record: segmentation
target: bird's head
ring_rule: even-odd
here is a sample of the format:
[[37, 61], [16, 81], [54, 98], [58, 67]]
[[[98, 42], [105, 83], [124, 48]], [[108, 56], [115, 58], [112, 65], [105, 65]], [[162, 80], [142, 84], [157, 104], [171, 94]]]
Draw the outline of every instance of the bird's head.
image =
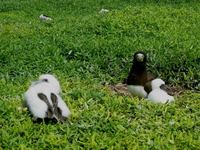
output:
[[143, 52], [143, 51], [139, 51], [135, 53], [134, 56], [134, 62], [137, 63], [146, 63], [147, 59], [146, 53]]
[[45, 82], [49, 83], [49, 84], [56, 93], [60, 93], [61, 91], [60, 85], [59, 82], [53, 75], [49, 74], [44, 74], [39, 77], [39, 81]]
[[161, 79], [157, 78], [157, 79], [152, 80], [151, 84], [152, 86], [152, 90], [159, 88], [166, 83]]

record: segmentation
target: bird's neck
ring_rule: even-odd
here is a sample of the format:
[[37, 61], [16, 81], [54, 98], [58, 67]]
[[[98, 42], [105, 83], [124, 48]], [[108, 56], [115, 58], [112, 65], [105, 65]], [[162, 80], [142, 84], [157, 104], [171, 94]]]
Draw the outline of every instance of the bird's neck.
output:
[[147, 74], [146, 67], [145, 65], [133, 65], [130, 71], [126, 81], [128, 85], [142, 85], [146, 82], [147, 78]]
[[136, 64], [138, 65], [133, 65], [131, 69], [130, 73], [141, 74], [145, 73], [146, 71], [146, 65], [142, 64]]

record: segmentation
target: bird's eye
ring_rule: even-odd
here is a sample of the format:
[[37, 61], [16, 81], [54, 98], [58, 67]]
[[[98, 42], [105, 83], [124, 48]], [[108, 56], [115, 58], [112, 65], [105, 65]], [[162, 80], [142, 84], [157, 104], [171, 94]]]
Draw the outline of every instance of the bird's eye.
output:
[[48, 79], [43, 79], [44, 82], [48, 82]]

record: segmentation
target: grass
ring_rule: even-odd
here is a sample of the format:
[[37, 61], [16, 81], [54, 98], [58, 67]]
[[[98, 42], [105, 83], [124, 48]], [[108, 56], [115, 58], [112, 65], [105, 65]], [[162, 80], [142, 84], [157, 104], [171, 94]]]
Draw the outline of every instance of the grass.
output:
[[[84, 2], [80, 0], [56, 1], [33, 1], [21, 0], [17, 2], [8, 0], [1, 1], [0, 10], [0, 104], [0, 149], [127, 149], [198, 149], [200, 144], [200, 121], [199, 102], [200, 96], [199, 92], [200, 66], [199, 34], [200, 28], [200, 3], [193, 1], [179, 1], [173, 2], [168, 0], [157, 3], [156, 1], [124, 1], [120, 0], [96, 1], [88, 0]], [[132, 54], [138, 50], [143, 50], [149, 54], [149, 68], [168, 83], [183, 86], [191, 90], [176, 98], [176, 102], [169, 105], [158, 105], [144, 100], [140, 101], [136, 98], [124, 97], [113, 94], [102, 84], [107, 83], [119, 83], [126, 77], [132, 61]], [[69, 106], [72, 113], [70, 121], [64, 124], [34, 124], [28, 112], [21, 108], [24, 93], [32, 80], [36, 79], [41, 73], [54, 73], [61, 82], [63, 98]], [[53, 22], [41, 22], [38, 17], [43, 13], [53, 18]], [[102, 7], [111, 10], [106, 14], [98, 14]]]

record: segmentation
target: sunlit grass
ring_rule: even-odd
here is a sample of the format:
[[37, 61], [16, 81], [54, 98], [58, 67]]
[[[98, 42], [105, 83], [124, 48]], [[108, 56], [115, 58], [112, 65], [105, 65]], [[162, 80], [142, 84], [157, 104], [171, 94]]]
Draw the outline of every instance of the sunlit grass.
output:
[[[199, 65], [200, 52], [199, 48], [200, 32], [200, 3], [164, 2], [158, 4], [153, 1], [151, 3], [132, 1], [100, 1], [96, 2], [91, 0], [83, 1], [79, 0], [57, 1], [17, 1], [10, 0], [1, 2], [0, 9], [0, 113], [0, 149], [127, 149], [198, 149], [200, 142], [199, 102], [200, 96], [198, 92], [200, 79]], [[177, 97], [174, 103], [167, 105], [154, 104], [148, 101], [114, 94], [104, 85], [121, 82], [126, 77], [131, 65], [132, 55], [136, 50], [143, 50], [148, 53], [149, 63], [149, 69], [170, 84], [188, 87], [193, 91], [187, 90], [184, 94]], [[72, 112], [71, 119], [64, 124], [35, 124], [27, 110], [22, 108], [23, 95], [32, 81], [37, 79], [41, 73], [51, 73], [57, 76], [61, 84], [62, 90], [62, 96]], [[54, 21], [44, 22], [39, 20], [39, 14], [45, 14], [51, 16]], [[103, 7], [111, 10], [106, 14], [98, 14]]]

